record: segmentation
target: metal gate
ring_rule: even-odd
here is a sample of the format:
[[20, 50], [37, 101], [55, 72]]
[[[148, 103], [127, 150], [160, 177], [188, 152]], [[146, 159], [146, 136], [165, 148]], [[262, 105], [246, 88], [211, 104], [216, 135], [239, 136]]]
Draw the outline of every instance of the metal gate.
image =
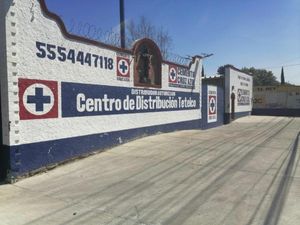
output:
[[213, 77], [211, 78], [204, 78], [202, 81], [202, 113], [201, 128], [203, 129], [207, 129], [223, 125], [224, 123], [224, 78], [222, 77]]

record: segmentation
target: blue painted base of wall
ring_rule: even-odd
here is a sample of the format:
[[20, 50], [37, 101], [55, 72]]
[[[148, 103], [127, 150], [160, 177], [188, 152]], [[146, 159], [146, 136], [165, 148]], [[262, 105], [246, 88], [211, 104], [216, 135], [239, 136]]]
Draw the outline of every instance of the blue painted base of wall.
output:
[[119, 145], [121, 140], [124, 142], [146, 135], [150, 135], [159, 132], [169, 132], [177, 130], [190, 129], [200, 129], [200, 120], [194, 120], [192, 121], [182, 122], [178, 123], [161, 125], [121, 131], [84, 136], [57, 140], [44, 142], [7, 147], [9, 150], [9, 169], [10, 171], [7, 179], [12, 180], [20, 176], [24, 176], [33, 171], [37, 172], [48, 166], [54, 165], [58, 163], [62, 163], [71, 159], [77, 158], [81, 156], [87, 155], [95, 151], [100, 151], [113, 146]]
[[251, 114], [250, 110], [249, 112], [239, 112], [234, 114], [234, 119], [232, 119], [232, 114], [230, 113], [225, 113], [224, 116], [224, 123], [227, 124], [231, 122], [233, 120], [243, 117], [251, 115]]
[[240, 117], [250, 116], [251, 115], [251, 111], [247, 111], [249, 112], [241, 112], [235, 113], [235, 119], [242, 118]]
[[285, 116], [296, 117], [300, 117], [300, 109], [295, 109], [279, 108], [273, 109], [253, 109], [252, 111], [252, 115], [261, 115], [278, 116]]
[[219, 121], [215, 122], [209, 123], [206, 122], [202, 123], [201, 129], [202, 129], [204, 130], [213, 128], [224, 125], [223, 121]]
[[8, 168], [9, 170], [9, 148], [7, 146], [3, 146], [2, 144], [0, 151], [0, 182], [6, 179]]

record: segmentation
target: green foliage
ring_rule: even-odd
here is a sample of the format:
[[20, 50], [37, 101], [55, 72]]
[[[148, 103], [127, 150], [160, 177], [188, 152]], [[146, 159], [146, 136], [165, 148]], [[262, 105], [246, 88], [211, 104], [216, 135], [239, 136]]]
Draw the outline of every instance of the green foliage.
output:
[[272, 71], [268, 71], [264, 69], [257, 69], [253, 67], [249, 68], [244, 67], [242, 70], [244, 72], [252, 75], [253, 77], [253, 85], [256, 86], [269, 86], [278, 85], [279, 83], [274, 75]]
[[281, 73], [281, 85], [284, 85], [285, 84], [285, 80], [283, 67], [282, 66]]
[[[274, 75], [272, 71], [268, 71], [264, 69], [257, 69], [253, 67], [249, 68], [248, 68], [245, 67], [240, 70], [242, 71], [253, 76], [253, 85], [256, 86], [268, 86], [279, 85], [279, 83]], [[219, 73], [217, 74], [225, 75], [225, 67], [228, 66], [232, 66], [231, 64], [227, 64], [223, 66], [220, 66], [217, 71]]]
[[221, 75], [225, 75], [225, 67], [228, 66], [234, 66], [230, 64], [225, 64], [227, 65], [221, 66], [219, 67], [217, 71], [217, 73]]
[[204, 68], [202, 64], [202, 68], [201, 75], [203, 77], [205, 77]]

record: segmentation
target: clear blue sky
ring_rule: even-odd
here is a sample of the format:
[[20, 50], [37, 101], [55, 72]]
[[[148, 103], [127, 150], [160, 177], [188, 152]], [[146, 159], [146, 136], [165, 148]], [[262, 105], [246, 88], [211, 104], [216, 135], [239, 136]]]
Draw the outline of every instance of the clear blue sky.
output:
[[[226, 64], [232, 64], [238, 68], [251, 66], [272, 70], [276, 77], [280, 78], [281, 66], [285, 66], [285, 77], [287, 81], [300, 85], [300, 0], [175, 0], [125, 0], [125, 17], [127, 21], [136, 20], [143, 15], [156, 26], [161, 26], [168, 31], [173, 40], [172, 52], [185, 56], [203, 53], [214, 53], [215, 55], [204, 62], [205, 71], [209, 75], [215, 74], [219, 66]], [[46, 0], [47, 4], [50, 10], [62, 16], [66, 24], [69, 28], [72, 23], [89, 23], [105, 31], [111, 29], [118, 31], [119, 17], [119, 0]]]

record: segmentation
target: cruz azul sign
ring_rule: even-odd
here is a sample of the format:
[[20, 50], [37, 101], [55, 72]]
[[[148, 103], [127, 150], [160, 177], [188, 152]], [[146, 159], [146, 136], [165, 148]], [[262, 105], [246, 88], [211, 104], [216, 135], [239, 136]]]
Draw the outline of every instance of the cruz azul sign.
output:
[[[181, 92], [158, 90], [131, 88], [89, 84], [82, 84], [66, 82], [61, 82], [61, 111], [62, 117], [73, 117], [86, 116], [103, 115], [122, 114], [150, 112], [170, 111], [191, 110], [200, 108], [199, 101], [199, 93]], [[58, 118], [58, 84], [54, 81], [23, 79], [19, 79], [20, 91], [19, 95], [20, 103], [20, 120], [54, 118]]]
[[173, 111], [199, 109], [199, 93], [179, 92], [159, 90], [143, 89], [120, 87], [116, 87], [100, 85], [82, 84], [63, 82], [62, 85], [62, 117], [86, 116], [119, 114], [140, 113], [150, 112]]
[[195, 84], [195, 72], [188, 69], [188, 68], [175, 65], [169, 65], [169, 87], [175, 87], [182, 88], [193, 89]]
[[208, 85], [207, 88], [207, 122], [209, 123], [218, 121], [217, 120], [217, 88], [216, 86], [212, 86]]
[[19, 91], [20, 119], [23, 120], [33, 119], [37, 119], [58, 118], [58, 85], [56, 81], [35, 80], [25, 79], [19, 78]]

